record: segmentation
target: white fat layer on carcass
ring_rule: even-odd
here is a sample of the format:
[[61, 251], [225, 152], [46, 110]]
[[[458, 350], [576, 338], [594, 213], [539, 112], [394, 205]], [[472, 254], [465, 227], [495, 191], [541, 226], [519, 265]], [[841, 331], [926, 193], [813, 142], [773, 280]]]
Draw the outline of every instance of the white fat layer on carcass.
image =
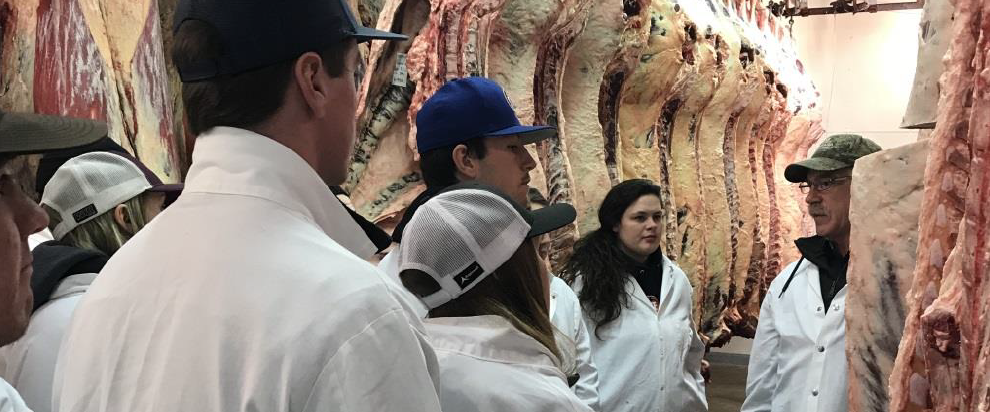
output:
[[920, 22], [917, 67], [912, 89], [901, 127], [920, 127], [933, 128], [937, 115], [937, 107], [939, 96], [939, 78], [943, 71], [943, 59], [948, 49], [950, 42], [952, 16], [954, 8], [950, 0], [927, 0], [924, 5], [924, 11]]
[[850, 205], [851, 234], [849, 247], [852, 252], [847, 273], [849, 295], [846, 300], [846, 348], [849, 371], [849, 412], [869, 412], [887, 409], [889, 404], [888, 383], [903, 331], [907, 309], [907, 294], [911, 288], [916, 260], [918, 225], [923, 194], [924, 167], [928, 152], [928, 142], [923, 141], [869, 155], [857, 160], [853, 174]]
[[695, 24], [699, 27], [699, 35], [703, 33], [709, 27], [719, 23], [717, 17], [712, 9], [713, 5], [709, 0], [681, 0], [677, 2], [683, 9], [686, 16]]
[[598, 207], [611, 186], [605, 163], [603, 129], [599, 119], [599, 105], [600, 87], [607, 64], [619, 46], [624, 25], [624, 18], [621, 0], [610, 0], [597, 5], [591, 9], [585, 29], [574, 42], [565, 67], [561, 91], [562, 100], [561, 109], [565, 121], [563, 125], [567, 158], [570, 162], [574, 178], [578, 183], [573, 191], [579, 232], [586, 233], [598, 227], [597, 216]]
[[[733, 225], [733, 210], [729, 203], [729, 187], [726, 182], [732, 177], [726, 173], [726, 157], [735, 153], [725, 153], [726, 143], [726, 124], [735, 109], [735, 103], [741, 91], [743, 68], [739, 59], [741, 40], [730, 21], [719, 19], [712, 23], [713, 34], [720, 39], [717, 52], [722, 59], [716, 70], [719, 80], [717, 89], [701, 115], [697, 139], [699, 173], [704, 209], [703, 222], [706, 228], [705, 241], [705, 272], [706, 280], [704, 289], [694, 293], [703, 295], [701, 319], [699, 326], [703, 335], [711, 340], [721, 340], [730, 330], [724, 325], [723, 314], [730, 299], [729, 293], [732, 277], [729, 272], [733, 257], [731, 240], [733, 232], [739, 228]], [[734, 190], [734, 182], [729, 182]]]

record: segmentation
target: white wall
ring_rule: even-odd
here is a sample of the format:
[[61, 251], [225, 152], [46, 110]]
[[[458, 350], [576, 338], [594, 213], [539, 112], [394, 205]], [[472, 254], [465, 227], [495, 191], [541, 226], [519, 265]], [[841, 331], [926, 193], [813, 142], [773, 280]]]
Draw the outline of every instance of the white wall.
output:
[[828, 134], [845, 133], [858, 133], [875, 141], [885, 148], [895, 147], [918, 140], [918, 131], [899, 129], [910, 94], [915, 72], [921, 9], [914, 10], [804, 17], [795, 19], [794, 34], [799, 54], [806, 71], [812, 78], [821, 95], [824, 127]]

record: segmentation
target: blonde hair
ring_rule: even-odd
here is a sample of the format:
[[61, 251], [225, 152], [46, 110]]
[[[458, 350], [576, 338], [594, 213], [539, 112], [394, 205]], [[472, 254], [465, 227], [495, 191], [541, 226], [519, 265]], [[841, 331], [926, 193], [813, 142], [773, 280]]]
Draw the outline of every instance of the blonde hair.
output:
[[[114, 218], [113, 209], [94, 218], [74, 228], [65, 235], [60, 241], [66, 244], [80, 248], [96, 250], [102, 252], [108, 256], [112, 256], [119, 249], [139, 230], [149, 223], [145, 216], [143, 207], [146, 200], [146, 193], [134, 197], [120, 204], [126, 206], [126, 215], [132, 226], [131, 228], [123, 228]], [[49, 229], [53, 230], [61, 221], [60, 215], [47, 205], [41, 205], [50, 218]]]
[[[546, 300], [547, 292], [544, 285], [544, 275], [540, 269], [541, 263], [531, 238], [522, 244], [512, 257], [490, 275], [466, 293], [429, 312], [429, 317], [460, 317], [490, 315], [498, 315], [508, 320], [515, 328], [538, 341], [552, 353], [557, 366], [562, 368], [563, 358], [555, 340], [555, 330], [549, 318], [549, 304]], [[426, 273], [416, 270], [405, 270], [400, 275], [404, 286], [415, 293], [425, 296], [439, 289], [439, 284]]]

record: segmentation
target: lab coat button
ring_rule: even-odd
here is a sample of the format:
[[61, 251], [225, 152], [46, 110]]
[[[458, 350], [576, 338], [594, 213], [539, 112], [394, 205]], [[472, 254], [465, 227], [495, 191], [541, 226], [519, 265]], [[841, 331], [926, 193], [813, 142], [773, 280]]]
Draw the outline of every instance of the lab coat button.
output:
[[834, 305], [832, 308], [833, 311], [837, 311], [839, 310], [839, 306], [838, 305]]
[[819, 392], [817, 391], [819, 390], [813, 390], [812, 393], [813, 396], [817, 397]]
[[823, 310], [823, 306], [822, 308], [821, 306], [816, 309], [817, 312], [821, 312]]
[[817, 348], [818, 352], [824, 352], [825, 350], [824, 346], [818, 346]]

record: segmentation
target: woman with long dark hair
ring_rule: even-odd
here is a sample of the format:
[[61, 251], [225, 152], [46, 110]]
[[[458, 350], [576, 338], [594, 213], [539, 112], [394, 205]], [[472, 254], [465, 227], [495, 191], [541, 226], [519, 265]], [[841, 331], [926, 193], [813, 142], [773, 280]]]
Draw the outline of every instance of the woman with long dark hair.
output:
[[567, 205], [556, 205], [530, 212], [496, 189], [476, 183], [462, 183], [446, 189], [421, 205], [406, 227], [405, 241], [399, 245], [400, 277], [405, 287], [420, 298], [430, 311], [424, 323], [440, 365], [441, 407], [446, 411], [500, 412], [505, 411], [550, 412], [591, 412], [590, 408], [569, 390], [565, 371], [573, 369], [573, 360], [560, 351], [549, 315], [549, 277], [537, 251], [537, 237], [572, 222], [575, 216], [574, 209]]
[[661, 253], [660, 246], [663, 214], [660, 188], [648, 180], [634, 179], [615, 185], [606, 196], [598, 212], [600, 227], [579, 240], [561, 275], [578, 293], [591, 334], [592, 356], [599, 373], [599, 398], [603, 410], [613, 412], [695, 412], [707, 410], [704, 382], [700, 371], [704, 347], [696, 331], [692, 313], [692, 289], [684, 272]]

